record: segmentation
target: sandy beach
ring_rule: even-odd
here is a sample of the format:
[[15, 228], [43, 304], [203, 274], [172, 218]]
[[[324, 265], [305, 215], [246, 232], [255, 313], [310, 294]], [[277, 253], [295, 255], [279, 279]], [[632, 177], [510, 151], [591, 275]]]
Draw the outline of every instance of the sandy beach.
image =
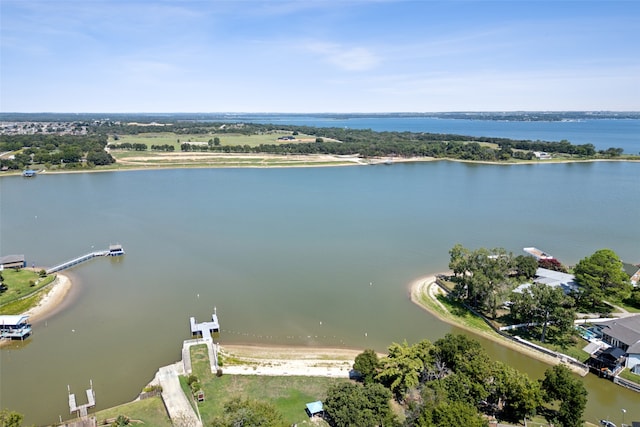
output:
[[29, 316], [31, 322], [44, 319], [50, 315], [60, 306], [71, 289], [72, 283], [68, 276], [56, 272], [56, 278], [45, 295], [36, 306], [22, 314]]
[[221, 345], [220, 349], [223, 361], [228, 359], [229, 363], [223, 363], [222, 369], [225, 374], [242, 375], [291, 376], [312, 376], [344, 378], [348, 378], [356, 356], [362, 352], [362, 350], [335, 348], [259, 346], [243, 345]]

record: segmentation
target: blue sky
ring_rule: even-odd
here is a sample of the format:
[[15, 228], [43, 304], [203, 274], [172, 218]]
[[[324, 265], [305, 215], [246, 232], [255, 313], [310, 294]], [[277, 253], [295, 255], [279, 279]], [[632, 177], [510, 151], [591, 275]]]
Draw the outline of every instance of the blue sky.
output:
[[0, 0], [0, 112], [422, 112], [447, 111], [576, 110], [640, 110], [640, 1], [520, 1], [430, 1], [372, 0], [368, 1], [308, 0], [231, 1], [209, 0], [134, 1], [130, 0]]

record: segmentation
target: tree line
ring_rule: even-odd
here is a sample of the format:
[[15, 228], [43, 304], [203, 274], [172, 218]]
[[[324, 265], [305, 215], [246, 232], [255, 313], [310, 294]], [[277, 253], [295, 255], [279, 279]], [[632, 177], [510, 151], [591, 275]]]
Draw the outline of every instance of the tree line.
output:
[[0, 152], [15, 152], [12, 158], [0, 158], [0, 167], [17, 170], [26, 168], [33, 164], [41, 164], [49, 168], [53, 165], [60, 165], [66, 168], [87, 167], [98, 165], [107, 165], [115, 162], [114, 158], [104, 150], [107, 144], [107, 136], [98, 134], [80, 135], [33, 134], [35, 135], [0, 135]]
[[[546, 370], [543, 379], [536, 381], [506, 364], [491, 359], [479, 342], [464, 335], [448, 334], [435, 342], [424, 340], [412, 345], [393, 343], [388, 349], [388, 356], [381, 357], [372, 349], [365, 350], [355, 358], [353, 369], [358, 374], [357, 381], [338, 382], [328, 388], [323, 404], [325, 421], [332, 427], [388, 426], [393, 427], [449, 427], [454, 426], [487, 427], [490, 416], [513, 423], [519, 423], [535, 415], [542, 415], [550, 422], [559, 427], [580, 427], [588, 393], [580, 379], [575, 376], [562, 364]], [[215, 417], [212, 426], [229, 427], [243, 425], [277, 427], [286, 425], [283, 416], [273, 404], [257, 400], [243, 399], [231, 399], [225, 404], [223, 413]]]

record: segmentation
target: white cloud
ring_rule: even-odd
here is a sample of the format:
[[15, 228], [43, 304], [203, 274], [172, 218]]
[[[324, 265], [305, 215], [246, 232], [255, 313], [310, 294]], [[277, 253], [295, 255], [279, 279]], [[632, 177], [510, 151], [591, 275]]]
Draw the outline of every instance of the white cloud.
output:
[[332, 64], [341, 69], [349, 71], [363, 71], [375, 68], [381, 61], [379, 57], [369, 49], [362, 47], [345, 47], [341, 45], [333, 43], [318, 42], [310, 43], [305, 46], [306, 50], [316, 54], [320, 54], [325, 62]]

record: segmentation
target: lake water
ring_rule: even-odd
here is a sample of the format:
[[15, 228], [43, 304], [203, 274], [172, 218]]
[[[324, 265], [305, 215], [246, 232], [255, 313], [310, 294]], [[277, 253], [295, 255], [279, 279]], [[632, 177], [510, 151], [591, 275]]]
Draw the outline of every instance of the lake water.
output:
[[308, 115], [256, 116], [248, 115], [243, 117], [243, 121], [251, 121], [259, 123], [265, 123], [314, 126], [315, 127], [337, 127], [359, 129], [370, 129], [376, 131], [402, 131], [457, 134], [461, 135], [501, 137], [522, 140], [531, 140], [556, 141], [567, 140], [574, 144], [593, 144], [597, 150], [605, 150], [612, 147], [621, 148], [628, 154], [640, 154], [640, 119], [590, 119], [566, 121], [514, 121], [447, 119], [423, 117], [389, 116], [380, 116], [341, 118], [319, 115]]
[[[216, 306], [222, 329], [221, 342], [329, 346], [384, 349], [392, 342], [434, 340], [455, 329], [437, 320], [408, 301], [408, 284], [417, 277], [447, 269], [449, 249], [458, 242], [469, 248], [501, 247], [520, 255], [524, 246], [537, 246], [570, 265], [601, 248], [611, 248], [625, 261], [640, 263], [640, 163], [615, 162], [497, 166], [442, 162], [335, 168], [159, 170], [85, 174], [41, 175], [34, 179], [7, 177], [0, 179], [0, 230], [2, 254], [25, 253], [29, 264], [48, 266], [113, 243], [122, 243], [127, 253], [123, 258], [97, 259], [70, 270], [75, 287], [66, 307], [48, 320], [35, 324], [33, 338], [0, 351], [0, 405], [26, 414], [26, 423], [51, 423], [68, 416], [67, 384], [80, 396], [93, 379], [99, 409], [132, 400], [160, 367], [179, 359], [182, 340], [189, 338], [189, 316], [205, 321]], [[627, 409], [626, 420], [640, 419], [640, 396], [591, 375], [584, 378], [590, 394], [586, 417], [593, 422], [605, 417], [620, 421], [621, 408]], [[489, 342], [482, 342], [492, 356], [539, 378], [548, 366]]]

